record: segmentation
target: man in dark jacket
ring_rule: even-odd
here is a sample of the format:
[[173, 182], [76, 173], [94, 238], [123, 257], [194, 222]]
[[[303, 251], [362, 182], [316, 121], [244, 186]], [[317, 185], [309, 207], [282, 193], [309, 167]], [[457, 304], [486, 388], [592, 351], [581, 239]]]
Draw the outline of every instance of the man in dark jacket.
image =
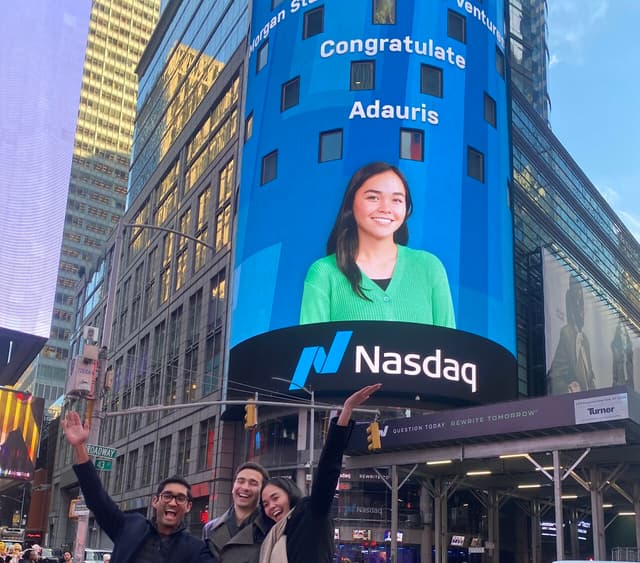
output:
[[75, 451], [76, 463], [73, 467], [76, 474], [87, 505], [92, 511], [97, 522], [114, 543], [111, 563], [216, 563], [211, 554], [202, 541], [189, 535], [183, 521], [185, 516], [191, 509], [192, 503], [190, 486], [184, 479], [177, 477], [166, 479], [160, 483], [151, 501], [156, 515], [151, 521], [138, 513], [123, 513], [104, 489], [93, 464], [88, 456], [86, 445], [90, 429], [82, 423], [77, 412], [68, 412], [62, 424], [66, 438]]
[[264, 483], [269, 477], [268, 473], [260, 464], [253, 462], [245, 462], [236, 471], [232, 491], [233, 504], [223, 515], [207, 523], [203, 530], [203, 537], [215, 559], [221, 563], [258, 563], [261, 545], [272, 524], [271, 520], [265, 517], [259, 505], [261, 491]]

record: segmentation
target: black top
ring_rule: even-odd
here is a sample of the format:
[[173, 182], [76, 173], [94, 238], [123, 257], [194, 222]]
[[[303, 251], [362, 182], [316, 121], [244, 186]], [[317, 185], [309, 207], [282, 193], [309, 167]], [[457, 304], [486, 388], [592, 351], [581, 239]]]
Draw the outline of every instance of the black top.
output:
[[[137, 561], [139, 553], [147, 557], [149, 548], [153, 546], [157, 531], [154, 524], [138, 512], [124, 513], [115, 503], [104, 489], [92, 461], [73, 466], [87, 505], [94, 514], [96, 521], [113, 542], [113, 550], [110, 563], [133, 563]], [[213, 563], [214, 559], [204, 543], [190, 535], [182, 525], [168, 537], [164, 559], [172, 563]], [[156, 561], [161, 560], [156, 556]]]
[[386, 290], [390, 284], [391, 278], [386, 278], [384, 279], [373, 279], [372, 281], [378, 285], [383, 291], [387, 291]]
[[341, 469], [343, 455], [354, 425], [353, 421], [346, 427], [336, 425], [335, 418], [331, 423], [314, 478], [311, 495], [299, 501], [289, 518], [285, 528], [288, 563], [331, 563], [334, 549], [334, 528], [330, 513]]

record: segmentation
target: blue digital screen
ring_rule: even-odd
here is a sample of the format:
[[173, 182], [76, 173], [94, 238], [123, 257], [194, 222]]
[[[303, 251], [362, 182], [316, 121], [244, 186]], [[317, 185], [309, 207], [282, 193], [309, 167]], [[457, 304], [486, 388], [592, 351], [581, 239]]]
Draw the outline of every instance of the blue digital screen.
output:
[[[421, 335], [427, 325], [439, 343], [460, 337], [475, 339], [473, 347], [491, 349], [507, 358], [501, 377], [515, 378], [515, 330], [512, 217], [509, 202], [510, 162], [504, 34], [504, 2], [496, 1], [393, 2], [389, 0], [353, 2], [294, 0], [271, 7], [271, 2], [254, 2], [247, 63], [246, 119], [238, 211], [231, 332], [231, 373], [234, 377], [234, 352], [284, 328], [281, 346], [297, 345], [292, 361], [300, 367], [302, 349], [314, 344], [329, 352], [333, 337], [329, 330], [319, 343], [306, 327], [336, 323], [355, 332], [348, 346], [355, 347], [364, 322], [377, 335], [367, 340], [388, 361], [387, 371], [413, 376], [413, 371], [429, 374], [428, 357], [441, 357], [434, 373], [451, 368], [450, 379], [462, 383], [465, 359], [447, 354], [446, 345], [435, 348]], [[385, 339], [395, 325], [415, 329], [418, 349], [405, 350], [402, 356], [385, 356]], [[310, 351], [311, 371], [323, 372], [323, 360]], [[467, 391], [482, 380], [477, 370], [473, 378], [468, 371]], [[278, 374], [292, 379], [294, 368], [274, 367]], [[355, 366], [339, 361], [337, 371]], [[360, 349], [360, 364], [368, 362]]]

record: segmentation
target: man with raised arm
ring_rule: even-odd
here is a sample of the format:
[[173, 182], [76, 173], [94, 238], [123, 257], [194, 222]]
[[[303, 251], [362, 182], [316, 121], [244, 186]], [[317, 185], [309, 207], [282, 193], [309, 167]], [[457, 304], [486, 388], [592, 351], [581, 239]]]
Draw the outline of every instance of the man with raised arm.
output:
[[114, 543], [111, 559], [111, 563], [217, 563], [202, 541], [190, 535], [184, 526], [184, 517], [191, 510], [192, 500], [189, 482], [178, 476], [165, 479], [159, 484], [151, 501], [155, 515], [150, 521], [139, 513], [124, 513], [105, 491], [86, 449], [86, 444], [89, 434], [88, 425], [82, 423], [77, 412], [68, 412], [62, 424], [67, 441], [74, 449], [76, 463], [73, 467], [77, 477], [88, 508], [94, 513], [96, 521]]

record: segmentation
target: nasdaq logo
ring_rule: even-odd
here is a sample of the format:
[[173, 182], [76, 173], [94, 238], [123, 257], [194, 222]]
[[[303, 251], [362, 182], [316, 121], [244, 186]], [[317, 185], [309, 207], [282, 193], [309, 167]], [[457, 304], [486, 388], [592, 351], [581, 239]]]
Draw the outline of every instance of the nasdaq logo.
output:
[[305, 347], [302, 351], [289, 387], [290, 390], [300, 389], [304, 388], [307, 379], [313, 368], [317, 374], [333, 374], [337, 372], [351, 338], [353, 331], [337, 331], [328, 352], [322, 346], [317, 346]]

